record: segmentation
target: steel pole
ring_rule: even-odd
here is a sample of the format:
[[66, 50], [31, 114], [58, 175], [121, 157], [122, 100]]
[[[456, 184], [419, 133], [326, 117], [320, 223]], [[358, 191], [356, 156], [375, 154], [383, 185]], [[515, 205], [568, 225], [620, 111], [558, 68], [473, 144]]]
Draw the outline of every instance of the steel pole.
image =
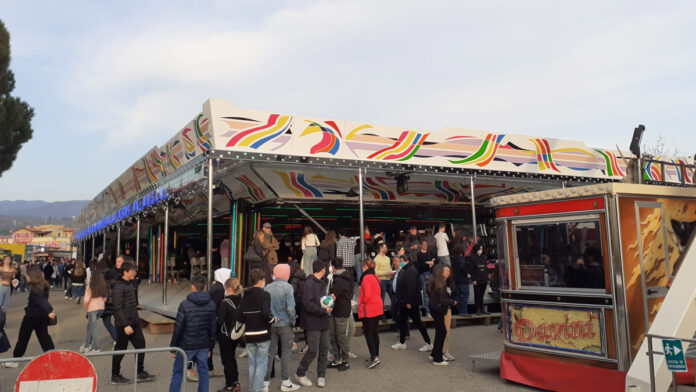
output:
[[[365, 238], [364, 213], [363, 190], [363, 168], [359, 168], [359, 174], [358, 178], [359, 182], [358, 186], [359, 200], [359, 213], [360, 235], [360, 264], [365, 257]], [[361, 268], [361, 264], [355, 267], [357, 268]]]
[[92, 237], [91, 252], [91, 258], [94, 259], [95, 255], [95, 236], [93, 233]]
[[103, 231], [103, 239], [102, 254], [104, 258], [106, 255], [106, 240], [107, 232], [105, 231]]
[[213, 224], [213, 159], [209, 157], [208, 160], [208, 190], [207, 213], [207, 251], [206, 255], [207, 271], [207, 283], [209, 288], [211, 284], [212, 270]]
[[168, 206], [165, 206], [164, 215], [164, 263], [163, 267], [164, 275], [163, 284], [162, 301], [163, 305], [166, 305], [167, 299], [167, 286], [168, 278], [167, 280], [168, 274], [167, 268], [168, 260], [167, 256], [168, 246], [168, 234], [169, 214], [169, 210]]
[[138, 216], [136, 223], [136, 238], [135, 253], [135, 257], [136, 269], [139, 268], [139, 264], [140, 244], [140, 219]]
[[121, 240], [121, 227], [119, 223], [117, 230], [117, 247], [116, 254], [117, 256], [121, 254], [121, 246], [120, 248]]
[[474, 243], [478, 242], [477, 241], [477, 226], [475, 198], [475, 177], [471, 175], [470, 180], [471, 202], [472, 214], [473, 236]]

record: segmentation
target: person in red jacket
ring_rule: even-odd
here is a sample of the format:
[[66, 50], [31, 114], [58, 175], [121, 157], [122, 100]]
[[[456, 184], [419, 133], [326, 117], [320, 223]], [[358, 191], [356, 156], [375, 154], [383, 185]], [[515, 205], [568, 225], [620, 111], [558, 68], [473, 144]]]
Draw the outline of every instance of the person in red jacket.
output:
[[362, 271], [360, 286], [360, 294], [358, 306], [358, 316], [363, 322], [363, 329], [366, 341], [371, 357], [367, 366], [370, 370], [381, 363], [379, 356], [379, 341], [378, 324], [380, 319], [384, 312], [381, 291], [380, 279], [375, 275], [374, 262], [371, 258], [367, 258], [361, 261]]

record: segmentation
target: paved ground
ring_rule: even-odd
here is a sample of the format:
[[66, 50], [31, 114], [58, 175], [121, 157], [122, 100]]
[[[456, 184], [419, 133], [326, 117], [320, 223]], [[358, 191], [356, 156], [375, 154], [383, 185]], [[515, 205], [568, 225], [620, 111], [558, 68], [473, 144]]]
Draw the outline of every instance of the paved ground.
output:
[[[458, 359], [446, 367], [434, 367], [427, 359], [427, 353], [421, 353], [416, 350], [423, 344], [418, 332], [412, 334], [413, 338], [407, 342], [408, 351], [396, 351], [388, 348], [397, 338], [396, 333], [390, 332], [381, 334], [381, 358], [383, 363], [373, 370], [366, 369], [363, 364], [368, 355], [364, 337], [354, 337], [352, 350], [360, 357], [352, 361], [350, 371], [342, 372], [329, 369], [327, 376], [327, 391], [441, 391], [532, 391], [530, 388], [502, 381], [499, 377], [497, 364], [479, 363], [474, 374], [467, 355], [501, 350], [501, 333], [493, 326], [466, 326], [452, 330], [452, 344], [451, 353]], [[49, 329], [58, 349], [77, 350], [83, 341], [86, 321], [82, 307], [64, 299], [61, 291], [52, 291], [50, 300], [59, 318], [59, 325]], [[168, 353], [146, 355], [145, 366], [147, 371], [158, 376], [158, 381], [141, 385], [138, 389], [146, 391], [167, 391], [173, 363]], [[12, 296], [7, 321], [7, 333], [14, 347], [27, 296], [21, 293]], [[99, 377], [99, 391], [133, 391], [133, 385], [117, 387], [109, 384], [111, 358], [92, 358]], [[0, 368], [0, 392], [11, 392], [20, 369]], [[145, 332], [148, 347], [167, 347], [171, 335], [151, 335]], [[239, 366], [243, 391], [248, 384], [247, 360], [239, 359]], [[123, 360], [123, 375], [132, 379], [134, 358], [130, 355]], [[36, 337], [32, 336], [26, 356], [37, 355], [41, 353]], [[102, 350], [111, 348], [111, 344], [105, 329], [100, 325]], [[212, 378], [211, 383], [212, 392], [224, 386], [223, 378]], [[272, 380], [270, 391], [279, 391], [279, 364], [277, 377]], [[294, 352], [291, 368], [293, 374], [299, 361], [300, 354]], [[317, 375], [311, 368], [308, 376], [314, 381]], [[220, 366], [219, 353], [216, 353], [214, 364]], [[13, 355], [11, 350], [0, 357], [5, 358]], [[188, 382], [187, 391], [197, 390]], [[302, 389], [319, 390], [316, 386]], [[431, 339], [435, 332], [430, 329]]]

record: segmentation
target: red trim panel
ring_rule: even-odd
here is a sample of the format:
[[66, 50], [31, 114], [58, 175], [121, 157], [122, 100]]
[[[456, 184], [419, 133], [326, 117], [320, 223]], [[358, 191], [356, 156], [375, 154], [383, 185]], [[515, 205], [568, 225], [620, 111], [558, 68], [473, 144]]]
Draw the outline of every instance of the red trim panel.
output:
[[577, 392], [598, 391], [623, 392], [625, 388], [625, 381], [626, 373], [614, 370], [531, 357], [503, 352], [501, 356], [500, 369], [500, 374], [503, 379], [538, 388], [551, 391]]
[[500, 218], [522, 216], [550, 214], [577, 211], [581, 211], [604, 210], [604, 198], [595, 198], [570, 200], [551, 202], [545, 202], [530, 204], [516, 206], [504, 207], [497, 209], [496, 216]]

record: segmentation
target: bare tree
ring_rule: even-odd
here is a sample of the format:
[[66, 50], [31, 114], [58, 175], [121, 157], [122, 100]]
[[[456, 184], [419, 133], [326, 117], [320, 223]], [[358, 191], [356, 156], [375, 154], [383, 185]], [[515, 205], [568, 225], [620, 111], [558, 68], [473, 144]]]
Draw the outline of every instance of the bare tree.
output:
[[675, 142], [672, 142], [671, 145], [659, 134], [654, 144], [649, 145], [643, 144], [642, 148], [642, 153], [656, 157], [661, 156], [680, 157], [684, 157], [687, 155], [680, 151]]

